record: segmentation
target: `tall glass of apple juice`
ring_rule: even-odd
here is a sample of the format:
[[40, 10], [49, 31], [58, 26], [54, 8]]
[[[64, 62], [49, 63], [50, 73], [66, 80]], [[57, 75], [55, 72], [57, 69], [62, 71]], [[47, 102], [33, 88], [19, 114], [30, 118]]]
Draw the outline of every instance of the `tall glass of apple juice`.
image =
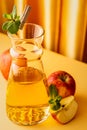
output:
[[41, 59], [43, 52], [41, 44], [42, 44], [44, 33], [44, 31], [42, 27], [38, 25], [30, 23], [25, 23], [25, 24], [22, 30], [19, 30], [17, 34], [12, 34], [8, 33], [12, 43], [12, 47], [10, 50], [10, 51], [12, 58], [12, 62], [9, 75], [8, 82], [6, 97], [6, 107], [7, 115], [9, 118], [9, 119], [18, 124], [25, 125], [32, 125], [37, 124], [47, 119], [49, 112], [48, 98], [47, 89], [46, 76], [43, 69], [43, 65]]

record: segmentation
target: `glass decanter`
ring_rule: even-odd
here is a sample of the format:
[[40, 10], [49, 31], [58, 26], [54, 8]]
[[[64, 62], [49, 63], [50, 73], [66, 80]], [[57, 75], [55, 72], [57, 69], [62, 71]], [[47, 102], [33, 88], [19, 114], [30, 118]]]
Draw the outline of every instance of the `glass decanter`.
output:
[[42, 44], [44, 33], [44, 31], [42, 27], [36, 24], [30, 23], [25, 23], [23, 29], [18, 31], [18, 33], [16, 34], [12, 34], [8, 33], [9, 38], [10, 37], [12, 45], [12, 47], [10, 50], [10, 51], [12, 58], [12, 62], [9, 75], [7, 88], [6, 99], [6, 111], [9, 118], [9, 119], [18, 124], [25, 125], [33, 125], [41, 122], [47, 119], [47, 118], [49, 114], [49, 108], [48, 101], [47, 86], [46, 75], [44, 72], [43, 65], [41, 59], [41, 57], [43, 53]]

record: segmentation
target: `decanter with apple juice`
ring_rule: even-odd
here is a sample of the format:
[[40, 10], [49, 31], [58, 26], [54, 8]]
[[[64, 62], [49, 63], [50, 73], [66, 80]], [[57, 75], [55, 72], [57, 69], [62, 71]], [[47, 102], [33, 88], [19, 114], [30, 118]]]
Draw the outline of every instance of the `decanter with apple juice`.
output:
[[6, 107], [7, 115], [9, 118], [9, 119], [18, 124], [25, 125], [33, 125], [41, 122], [47, 119], [47, 118], [49, 114], [48, 95], [47, 92], [47, 85], [46, 76], [43, 69], [43, 65], [41, 59], [41, 58], [43, 51], [41, 45], [43, 38], [43, 30], [39, 25], [33, 24], [25, 24], [23, 30], [19, 31], [21, 32], [16, 35], [8, 34], [11, 39], [12, 45], [13, 45], [10, 51], [12, 58], [12, 62], [9, 75], [8, 82], [6, 98]]

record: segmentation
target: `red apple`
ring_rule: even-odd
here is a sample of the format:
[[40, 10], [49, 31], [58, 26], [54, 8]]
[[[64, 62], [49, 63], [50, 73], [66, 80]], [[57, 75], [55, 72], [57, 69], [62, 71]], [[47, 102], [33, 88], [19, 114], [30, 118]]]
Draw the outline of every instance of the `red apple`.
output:
[[64, 71], [60, 71], [62, 70], [58, 71], [57, 71], [49, 75], [48, 79], [47, 80], [48, 84], [48, 88], [50, 85], [53, 85], [57, 88], [58, 92], [59, 95], [63, 97], [62, 98], [72, 95], [76, 94], [75, 93], [76, 85], [74, 78], [68, 73]]
[[9, 73], [12, 60], [12, 58], [10, 54], [10, 49], [8, 49], [4, 51], [0, 56], [0, 70], [6, 80], [8, 79], [8, 77]]
[[[15, 68], [20, 67], [27, 66], [27, 59], [23, 56], [25, 55], [21, 55], [16, 52], [11, 48], [12, 49], [8, 49], [3, 52], [0, 56], [0, 70], [5, 79], [7, 80], [9, 75], [10, 68], [12, 61], [12, 57], [15, 57], [13, 56], [18, 57], [20, 58], [15, 59], [13, 63], [15, 66], [14, 65]], [[18, 46], [18, 50], [19, 49], [22, 51], [24, 51], [24, 49], [20, 47], [20, 49]], [[11, 56], [10, 54], [11, 52]]]

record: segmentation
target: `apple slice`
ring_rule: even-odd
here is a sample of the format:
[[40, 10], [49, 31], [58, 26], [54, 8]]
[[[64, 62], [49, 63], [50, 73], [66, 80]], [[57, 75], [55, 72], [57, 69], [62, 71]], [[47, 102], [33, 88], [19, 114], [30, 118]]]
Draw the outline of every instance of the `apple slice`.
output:
[[62, 106], [63, 106], [61, 110], [58, 112], [57, 111], [57, 116], [56, 117], [59, 122], [63, 124], [67, 123], [72, 120], [75, 116], [77, 112], [78, 106], [77, 102], [75, 101], [74, 96], [71, 96], [67, 97], [63, 99], [60, 101], [61, 105]]
[[57, 121], [63, 124], [67, 123], [72, 120], [75, 116], [78, 108], [78, 104], [75, 99], [74, 96], [69, 96], [62, 99], [62, 97], [58, 95], [57, 90], [57, 88], [55, 86], [51, 85], [49, 91], [49, 98], [50, 98], [49, 102], [50, 108], [50, 112], [53, 118]]

